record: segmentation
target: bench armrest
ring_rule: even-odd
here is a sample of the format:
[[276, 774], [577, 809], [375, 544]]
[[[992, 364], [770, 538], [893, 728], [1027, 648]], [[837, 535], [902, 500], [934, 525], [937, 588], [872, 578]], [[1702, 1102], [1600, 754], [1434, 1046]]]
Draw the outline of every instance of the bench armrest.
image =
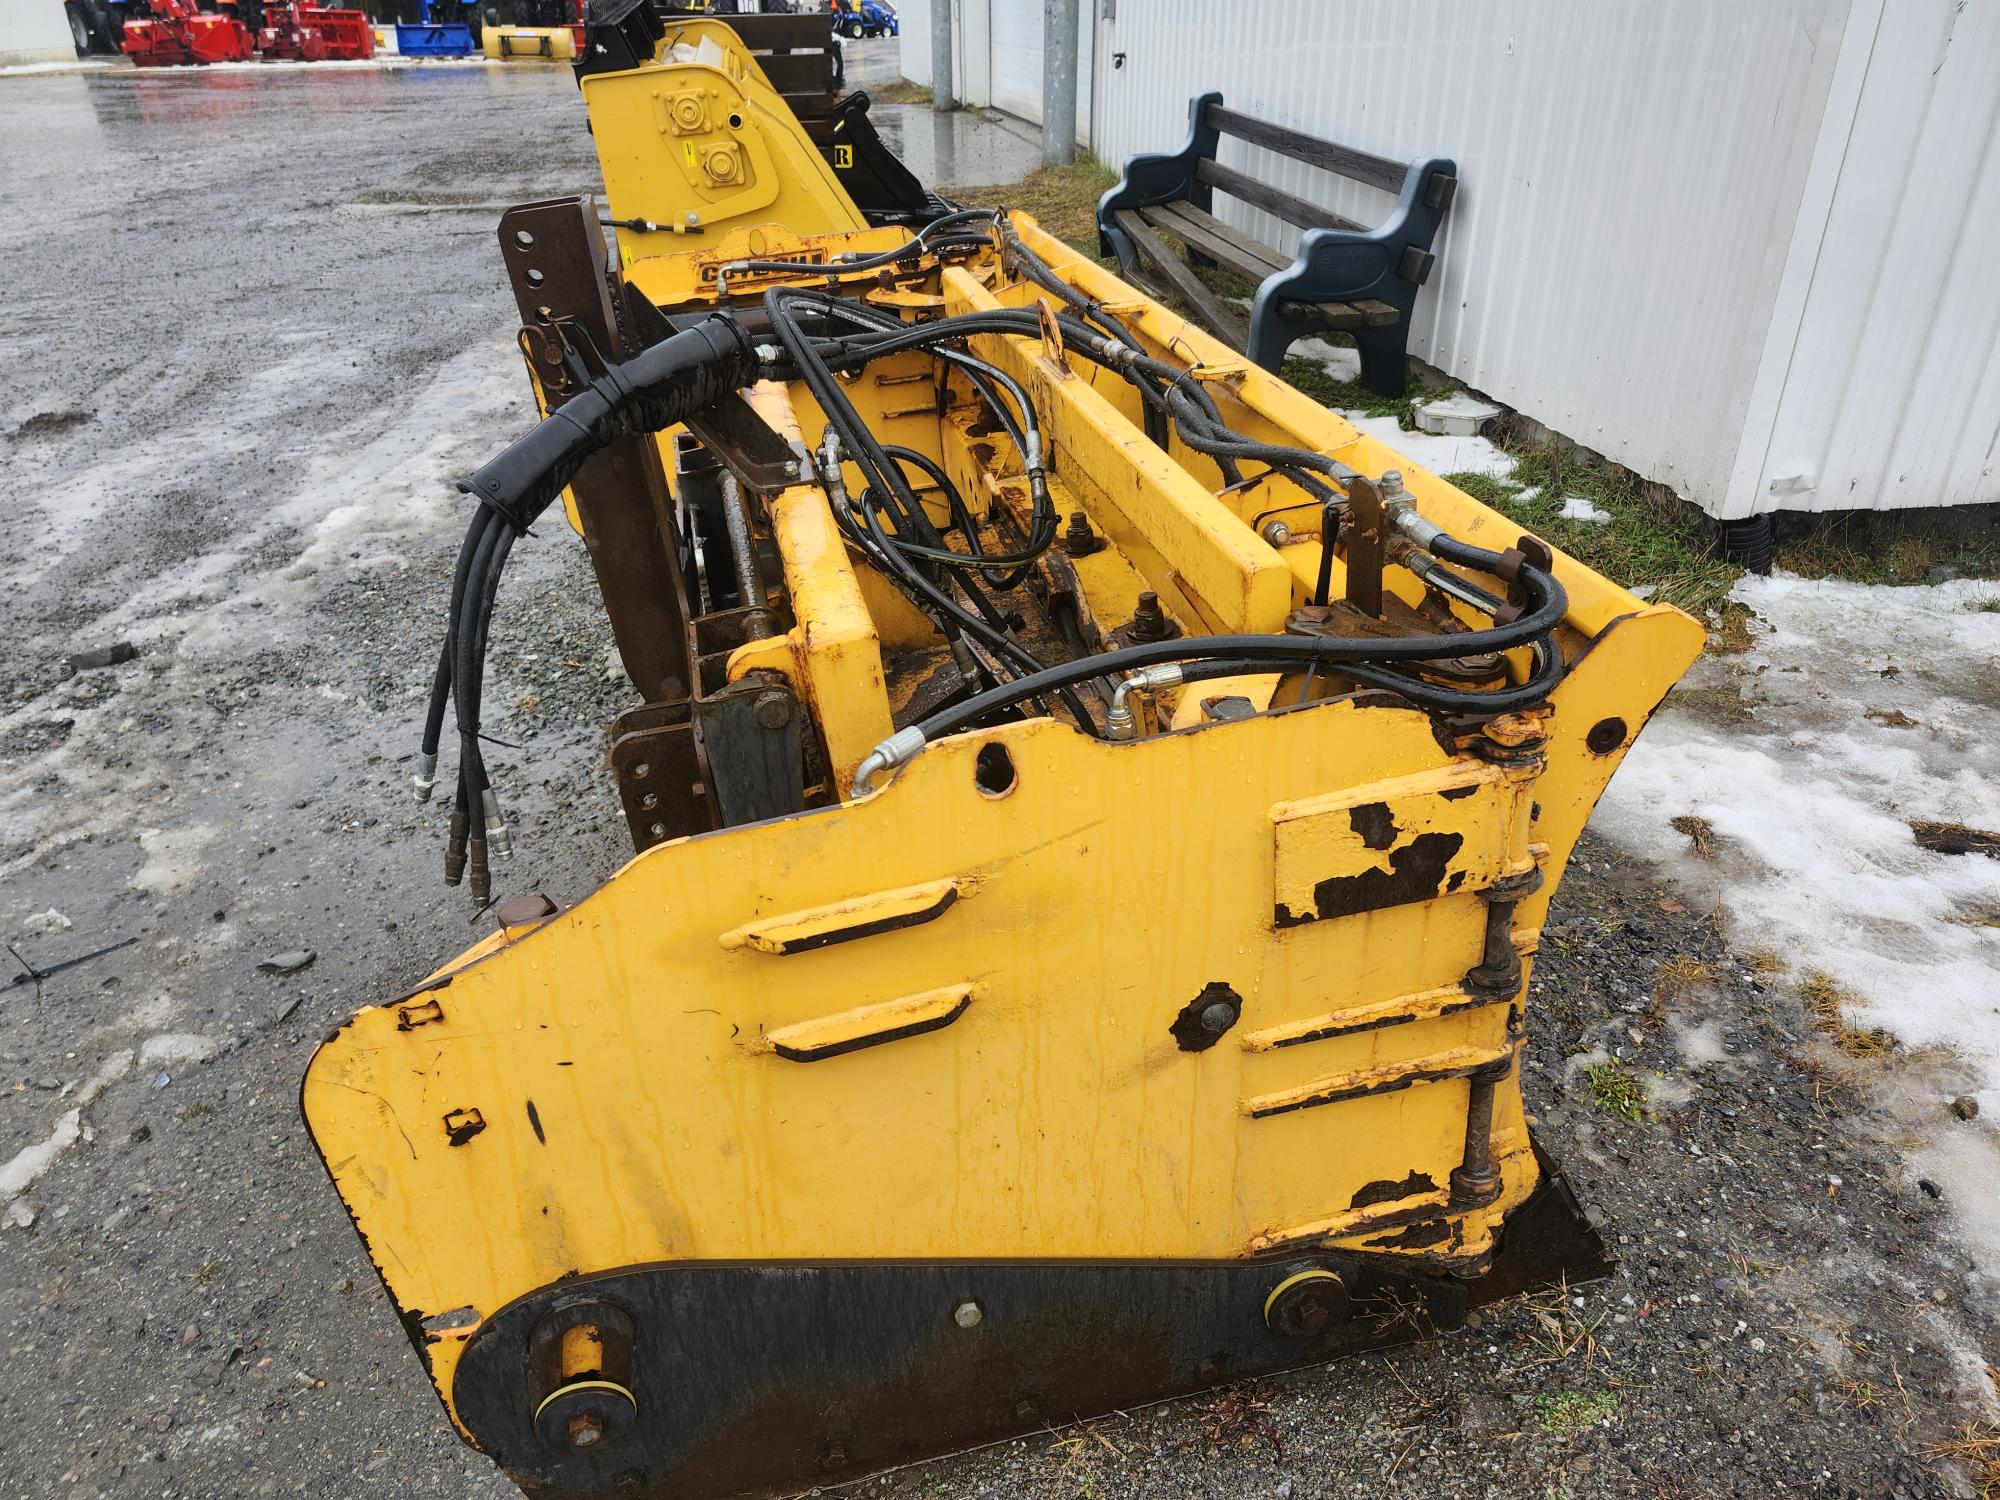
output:
[[1389, 304], [1400, 312], [1399, 326], [1405, 338], [1417, 295], [1432, 266], [1431, 246], [1456, 189], [1456, 166], [1449, 158], [1422, 158], [1410, 165], [1395, 207], [1381, 225], [1370, 231], [1318, 229], [1303, 233], [1293, 264], [1262, 281], [1252, 305], [1248, 354], [1253, 362], [1274, 372], [1281, 367], [1286, 349], [1296, 339], [1318, 331], [1312, 318], [1287, 312], [1287, 306], [1372, 299]]
[[1212, 189], [1195, 177], [1195, 165], [1201, 159], [1214, 159], [1221, 133], [1204, 122], [1207, 106], [1224, 102], [1220, 92], [1207, 92], [1192, 99], [1189, 106], [1190, 132], [1184, 147], [1172, 154], [1135, 154], [1126, 160], [1120, 182], [1103, 194], [1097, 209], [1100, 255], [1113, 255], [1128, 276], [1138, 268], [1137, 249], [1114, 219], [1115, 211], [1168, 202], [1187, 202], [1207, 212], [1212, 209]]

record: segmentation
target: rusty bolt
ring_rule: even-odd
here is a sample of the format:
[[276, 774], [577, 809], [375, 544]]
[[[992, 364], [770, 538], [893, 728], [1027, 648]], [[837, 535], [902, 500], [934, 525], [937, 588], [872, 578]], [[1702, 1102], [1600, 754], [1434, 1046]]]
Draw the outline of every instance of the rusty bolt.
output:
[[593, 1446], [603, 1438], [605, 1426], [602, 1416], [595, 1412], [582, 1412], [571, 1418], [567, 1427], [569, 1446], [580, 1449]]
[[790, 721], [792, 713], [792, 700], [787, 693], [773, 689], [759, 693], [753, 703], [753, 715], [758, 725], [766, 730], [777, 730], [783, 728]]
[[976, 1326], [982, 1321], [983, 1313], [978, 1303], [969, 1299], [958, 1304], [953, 1311], [954, 1322], [961, 1328], [970, 1329]]
[[1293, 1320], [1299, 1328], [1307, 1332], [1316, 1333], [1324, 1329], [1331, 1320], [1332, 1310], [1325, 1297], [1314, 1291], [1309, 1291], [1297, 1299], [1291, 1311]]
[[1080, 511], [1070, 514], [1065, 532], [1062, 539], [1062, 548], [1066, 555], [1073, 557], [1085, 556], [1100, 550], [1104, 543], [1096, 535], [1086, 514]]
[[1135, 643], [1157, 642], [1168, 639], [1170, 634], [1169, 624], [1155, 592], [1145, 591], [1139, 595], [1134, 616], [1127, 630], [1128, 637]]

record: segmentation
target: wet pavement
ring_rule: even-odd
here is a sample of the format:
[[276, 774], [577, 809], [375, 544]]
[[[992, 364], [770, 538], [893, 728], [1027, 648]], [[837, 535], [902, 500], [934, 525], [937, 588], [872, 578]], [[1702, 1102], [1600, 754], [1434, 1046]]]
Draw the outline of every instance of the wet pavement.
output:
[[[133, 946], [0, 995], [0, 1492], [11, 1498], [423, 1495], [492, 1500], [515, 1491], [453, 1436], [314, 1154], [297, 1112], [298, 1081], [315, 1041], [357, 1006], [399, 992], [489, 928], [439, 877], [443, 811], [415, 805], [407, 785], [451, 560], [467, 513], [451, 483], [531, 418], [492, 226], [503, 205], [593, 187], [597, 174], [574, 85], [562, 69], [412, 67], [0, 77], [0, 256], [9, 287], [0, 333], [0, 463], [16, 506], [0, 582], [0, 935], [40, 968], [131, 937]], [[1052, 1434], [890, 1480], [898, 1495], [1791, 1494], [1951, 1494], [1924, 1447], [1976, 1404], [1984, 1324], [1927, 1199], [1813, 1081], [1801, 1019], [1655, 886], [1599, 849], [1570, 878], [1539, 975], [1531, 1098], [1626, 1262], [1580, 1306], [1498, 1314], [1485, 1332], [1076, 1435]], [[608, 649], [582, 551], [557, 527], [514, 554], [486, 693], [520, 851], [497, 890], [574, 899], [607, 877], [629, 850], [602, 763], [601, 725], [630, 698]], [[1031, 136], [970, 117], [881, 109], [883, 133], [940, 183], [1004, 179], [1035, 164]], [[1625, 1047], [1673, 1085], [1640, 1122], [1596, 1112], [1564, 1059], [1597, 1045]], [[1653, 968], [1681, 956], [1706, 966], [1702, 984], [1649, 1009]], [[1599, 1331], [1588, 1355], [1537, 1343], [1587, 1317]], [[1722, 1038], [1699, 1055], [1675, 1044], [1681, 1014]], [[132, 659], [71, 669], [69, 656], [131, 644]], [[849, 50], [860, 82], [893, 51]]]

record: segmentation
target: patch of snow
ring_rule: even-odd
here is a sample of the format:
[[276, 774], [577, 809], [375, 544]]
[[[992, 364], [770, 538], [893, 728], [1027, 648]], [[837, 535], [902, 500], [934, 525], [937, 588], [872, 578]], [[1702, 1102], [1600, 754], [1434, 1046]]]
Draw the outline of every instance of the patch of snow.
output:
[[1295, 342], [1287, 353], [1291, 355], [1311, 359], [1321, 364], [1331, 378], [1340, 381], [1351, 381], [1359, 378], [1360, 370], [1359, 351], [1353, 347], [1333, 345], [1320, 338], [1308, 338]]
[[129, 882], [133, 887], [157, 898], [164, 898], [184, 891], [202, 871], [202, 865], [193, 857], [209, 840], [212, 831], [205, 825], [192, 825], [172, 830], [146, 828], [137, 837], [146, 861]]
[[1612, 516], [1584, 497], [1570, 496], [1563, 499], [1560, 514], [1564, 519], [1597, 524], [1608, 523]]
[[52, 908], [31, 915], [21, 921], [20, 930], [27, 935], [44, 935], [73, 930], [73, 922], [64, 913]]
[[156, 1066], [164, 1064], [197, 1063], [210, 1061], [219, 1052], [218, 1044], [210, 1037], [198, 1034], [168, 1033], [148, 1037], [139, 1048], [139, 1061], [142, 1066]]
[[[1821, 970], [1853, 997], [1849, 1018], [1855, 1025], [1885, 1027], [1908, 1046], [1954, 1052], [1978, 1080], [1972, 1091], [1986, 1115], [2000, 1110], [2000, 937], [2000, 860], [1933, 852], [1917, 845], [1911, 822], [1932, 819], [2000, 832], [2000, 617], [1967, 608], [1993, 591], [1991, 582], [1969, 580], [1930, 587], [1881, 587], [1780, 576], [1744, 579], [1734, 596], [1758, 616], [1746, 654], [1705, 657], [1638, 740], [1600, 805], [1595, 826], [1626, 847], [1661, 861], [1685, 891], [1718, 909], [1736, 946], [1777, 954], [1793, 979]], [[1982, 1130], [1952, 1132], [1949, 1143], [1924, 1148], [1941, 1156], [1938, 1171], [1965, 1185], [1948, 1196], [1983, 1263], [2000, 1275], [2000, 1208], [1987, 1187], [2000, 1171], [2000, 1142]], [[1717, 835], [1712, 859], [1698, 858], [1670, 821], [1686, 814], [1705, 819]]]
[[130, 1069], [135, 1055], [128, 1049], [122, 1049], [108, 1056], [96, 1071], [76, 1092], [74, 1105], [60, 1117], [51, 1132], [41, 1140], [21, 1149], [6, 1163], [0, 1166], [0, 1202], [10, 1202], [21, 1195], [84, 1135], [83, 1112], [114, 1082]]
[[1723, 1046], [1721, 1023], [1713, 1017], [1696, 1023], [1675, 1015], [1670, 1020], [1674, 1043], [1686, 1063], [1692, 1067], [1729, 1065], [1734, 1062], [1734, 1056]]
[[1450, 436], [1403, 430], [1394, 416], [1372, 417], [1352, 410], [1341, 414], [1359, 430], [1381, 442], [1433, 474], [1442, 475], [1458, 472], [1473, 472], [1504, 479], [1512, 474], [1517, 461], [1484, 437], [1476, 435]]

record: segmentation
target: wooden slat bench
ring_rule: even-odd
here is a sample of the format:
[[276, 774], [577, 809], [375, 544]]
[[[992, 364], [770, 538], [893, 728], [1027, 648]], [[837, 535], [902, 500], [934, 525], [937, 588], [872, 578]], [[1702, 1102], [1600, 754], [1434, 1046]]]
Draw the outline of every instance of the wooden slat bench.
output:
[[[1263, 367], [1277, 372], [1291, 343], [1300, 338], [1333, 331], [1351, 332], [1360, 353], [1363, 382], [1379, 394], [1400, 395], [1405, 388], [1408, 329], [1416, 295], [1434, 267], [1433, 239], [1456, 190], [1457, 174], [1452, 160], [1432, 157], [1402, 164], [1231, 111], [1216, 92], [1190, 102], [1190, 138], [1179, 153], [1135, 155], [1127, 161], [1122, 179], [1098, 204], [1099, 246], [1117, 259], [1127, 279], [1184, 297], [1208, 326]], [[1372, 229], [1217, 161], [1217, 149], [1224, 134], [1395, 195], [1395, 206], [1381, 224]], [[1304, 231], [1296, 255], [1287, 256], [1215, 217], [1212, 200], [1217, 191], [1259, 208]], [[1179, 238], [1193, 263], [1224, 265], [1258, 284], [1248, 320], [1205, 285], [1162, 236]]]

